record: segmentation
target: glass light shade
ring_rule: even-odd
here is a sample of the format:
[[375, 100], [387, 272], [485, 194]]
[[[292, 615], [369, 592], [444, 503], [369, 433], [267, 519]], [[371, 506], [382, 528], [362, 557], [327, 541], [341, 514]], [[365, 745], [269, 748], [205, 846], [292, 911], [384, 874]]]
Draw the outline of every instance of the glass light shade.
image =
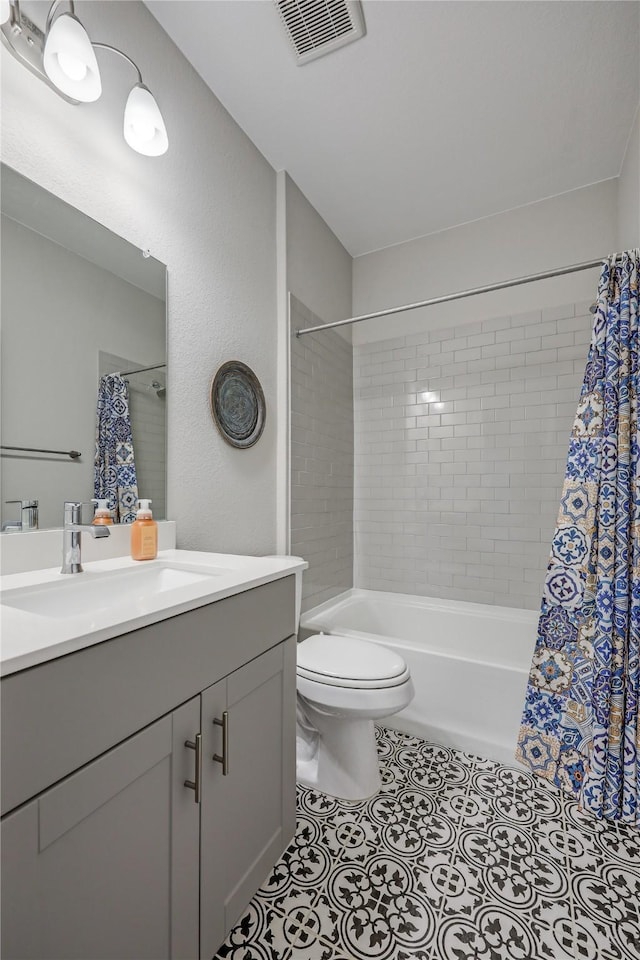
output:
[[124, 115], [124, 138], [128, 145], [134, 150], [144, 155], [151, 156], [160, 156], [168, 150], [168, 137], [163, 119], [156, 101], [151, 93], [144, 85], [139, 83], [131, 91], [127, 100]]
[[53, 84], [69, 97], [82, 102], [92, 102], [100, 97], [102, 90], [100, 75], [94, 50], [86, 31], [78, 19], [70, 14], [61, 14], [54, 22], [47, 35], [43, 55], [43, 64], [45, 72]]
[[9, 19], [11, 11], [9, 0], [0, 0], [0, 24], [4, 24]]

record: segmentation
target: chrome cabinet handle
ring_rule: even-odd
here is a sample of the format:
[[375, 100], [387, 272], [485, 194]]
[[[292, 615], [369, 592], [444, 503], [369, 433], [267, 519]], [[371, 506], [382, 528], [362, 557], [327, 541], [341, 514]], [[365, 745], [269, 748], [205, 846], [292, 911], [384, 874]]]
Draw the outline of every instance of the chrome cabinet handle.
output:
[[195, 781], [189, 780], [183, 781], [185, 786], [195, 791], [195, 803], [199, 805], [201, 796], [201, 778], [202, 756], [202, 742], [201, 733], [195, 734], [195, 741], [187, 740], [184, 742], [186, 747], [195, 751]]
[[227, 776], [229, 772], [229, 718], [228, 711], [224, 711], [222, 715], [222, 719], [214, 718], [213, 723], [222, 727], [222, 738], [223, 742], [222, 749], [222, 755], [214, 754], [212, 760], [222, 764], [222, 775]]

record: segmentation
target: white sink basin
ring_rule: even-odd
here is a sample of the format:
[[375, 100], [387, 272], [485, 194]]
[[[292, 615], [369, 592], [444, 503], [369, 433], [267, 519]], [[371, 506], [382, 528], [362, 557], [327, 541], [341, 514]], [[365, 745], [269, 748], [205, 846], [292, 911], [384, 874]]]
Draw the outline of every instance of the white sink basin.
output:
[[87, 562], [81, 574], [61, 575], [58, 566], [0, 576], [0, 675], [4, 676], [130, 632], [294, 573], [298, 579], [306, 565], [299, 557], [256, 557], [171, 549], [162, 551], [155, 560], [137, 562], [126, 556]]
[[200, 570], [196, 567], [170, 562], [161, 562], [148, 567], [143, 565], [123, 571], [85, 572], [39, 586], [3, 590], [0, 594], [0, 603], [39, 616], [67, 619], [109, 609], [120, 604], [130, 607], [170, 591], [197, 584], [201, 584], [228, 573], [227, 569], [208, 567]]

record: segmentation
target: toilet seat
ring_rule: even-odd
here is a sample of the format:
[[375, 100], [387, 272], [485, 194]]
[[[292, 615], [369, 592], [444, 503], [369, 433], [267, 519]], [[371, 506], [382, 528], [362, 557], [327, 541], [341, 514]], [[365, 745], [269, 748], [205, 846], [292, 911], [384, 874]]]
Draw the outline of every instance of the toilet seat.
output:
[[298, 645], [296, 682], [298, 702], [297, 741], [297, 779], [304, 785], [336, 797], [354, 801], [363, 800], [376, 794], [381, 786], [374, 723], [403, 711], [413, 701], [414, 689], [409, 670], [400, 653], [374, 641], [339, 635], [313, 635]]
[[402, 657], [386, 647], [365, 640], [337, 635], [312, 635], [297, 646], [297, 671], [298, 677], [329, 686], [363, 690], [368, 689], [381, 689], [398, 686], [408, 681], [410, 673]]

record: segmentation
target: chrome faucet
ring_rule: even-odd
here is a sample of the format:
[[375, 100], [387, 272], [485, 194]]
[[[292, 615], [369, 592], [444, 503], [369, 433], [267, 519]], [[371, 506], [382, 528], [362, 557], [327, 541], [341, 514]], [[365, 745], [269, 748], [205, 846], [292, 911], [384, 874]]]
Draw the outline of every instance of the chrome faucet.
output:
[[22, 531], [22, 520], [8, 520], [2, 522], [1, 528], [1, 532]]
[[5, 503], [10, 504], [16, 503], [20, 504], [21, 510], [20, 520], [7, 521], [3, 522], [1, 527], [2, 531], [11, 530], [17, 530], [26, 531], [38, 529], [38, 500], [10, 500]]
[[61, 574], [75, 574], [83, 571], [81, 560], [81, 534], [85, 532], [90, 534], [93, 538], [102, 538], [107, 537], [111, 534], [107, 525], [83, 525], [81, 522], [82, 502], [64, 502], [63, 552]]

